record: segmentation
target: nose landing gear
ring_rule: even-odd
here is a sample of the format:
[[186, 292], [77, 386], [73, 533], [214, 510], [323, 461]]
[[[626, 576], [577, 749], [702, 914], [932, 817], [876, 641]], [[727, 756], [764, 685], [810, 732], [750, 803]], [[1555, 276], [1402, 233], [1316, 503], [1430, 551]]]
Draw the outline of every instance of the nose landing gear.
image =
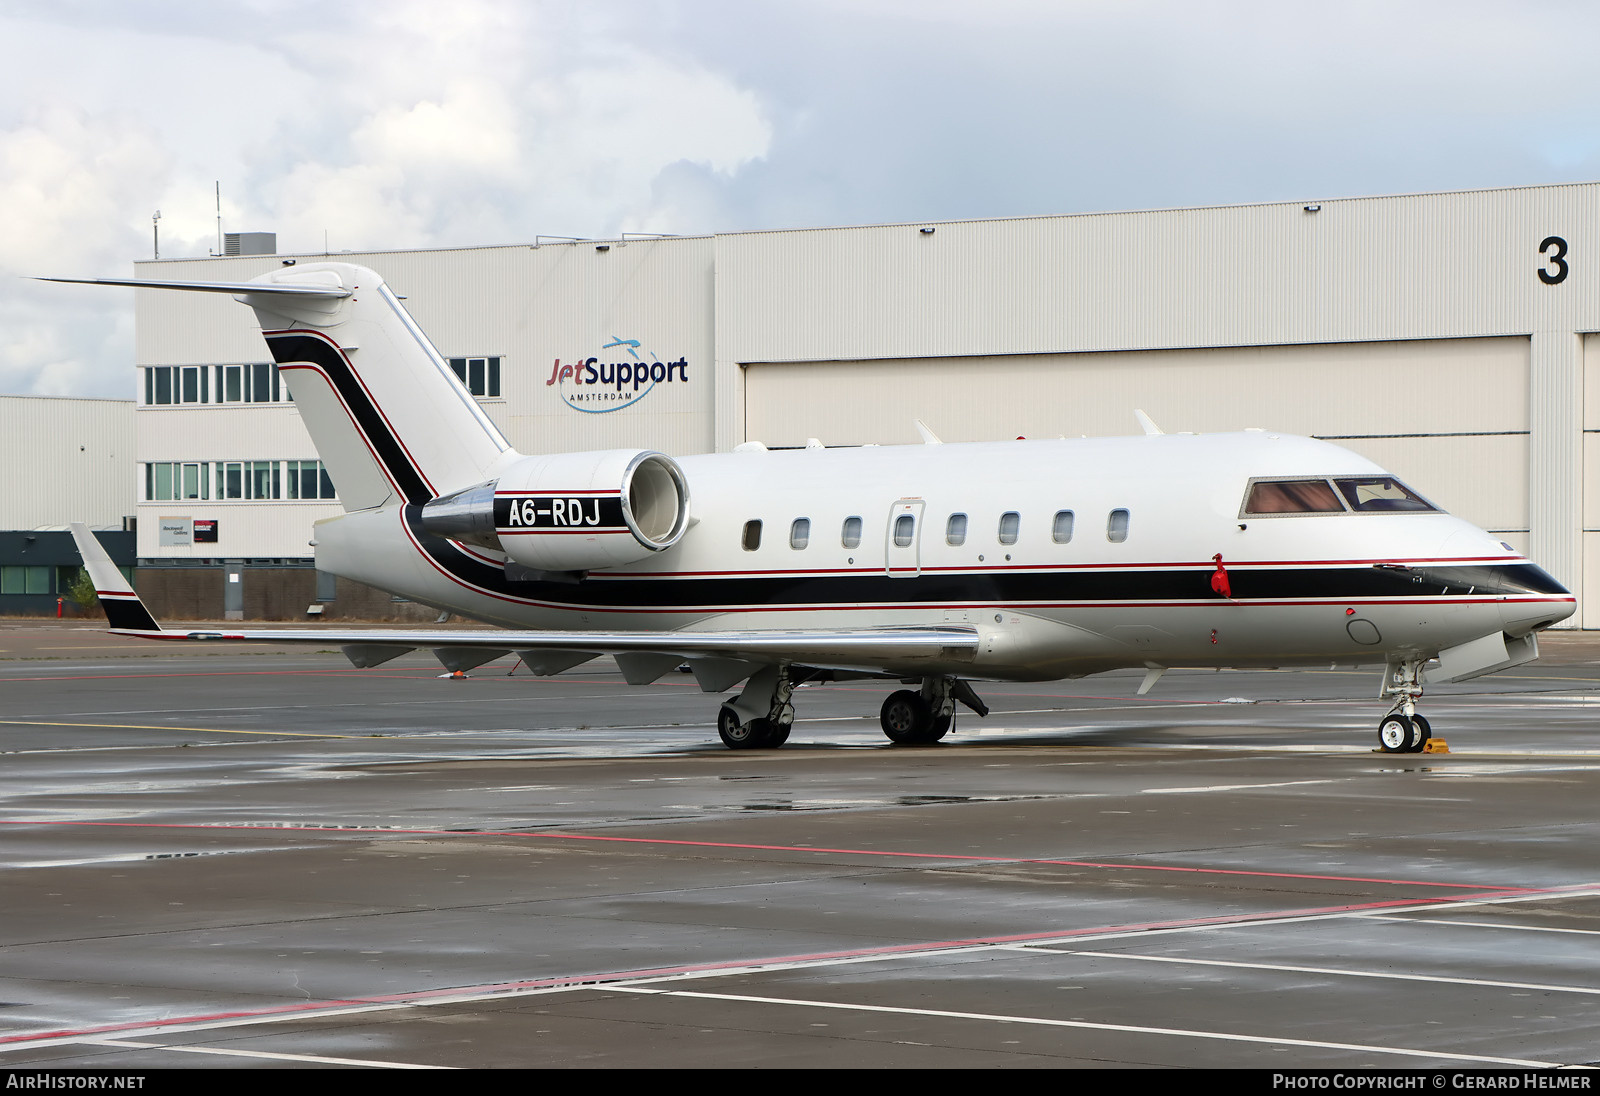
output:
[[1380, 722], [1378, 735], [1380, 751], [1387, 753], [1421, 753], [1431, 735], [1431, 726], [1426, 718], [1416, 712], [1416, 702], [1423, 694], [1420, 675], [1423, 659], [1412, 659], [1404, 662], [1388, 664], [1380, 696], [1395, 699], [1394, 707]]

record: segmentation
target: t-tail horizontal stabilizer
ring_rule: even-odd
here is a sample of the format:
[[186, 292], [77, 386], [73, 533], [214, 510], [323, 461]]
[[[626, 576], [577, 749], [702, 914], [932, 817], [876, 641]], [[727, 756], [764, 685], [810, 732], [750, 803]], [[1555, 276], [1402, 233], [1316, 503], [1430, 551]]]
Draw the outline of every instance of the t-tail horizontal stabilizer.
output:
[[267, 282], [186, 282], [133, 279], [86, 279], [51, 277], [38, 277], [33, 280], [62, 283], [222, 293], [238, 296], [248, 295], [279, 296], [319, 299], [337, 299], [349, 297], [352, 291], [340, 285], [279, 284]]
[[112, 630], [121, 632], [160, 633], [161, 629], [119, 569], [83, 523], [73, 522], [70, 527], [75, 542]]

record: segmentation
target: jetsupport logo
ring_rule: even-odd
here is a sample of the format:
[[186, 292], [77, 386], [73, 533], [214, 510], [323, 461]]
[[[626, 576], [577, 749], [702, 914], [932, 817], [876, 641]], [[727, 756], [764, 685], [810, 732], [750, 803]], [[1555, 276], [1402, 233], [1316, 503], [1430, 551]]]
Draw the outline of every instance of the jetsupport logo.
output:
[[652, 353], [648, 362], [639, 355], [640, 341], [612, 336], [612, 341], [603, 345], [601, 350], [624, 349], [629, 359], [605, 363], [595, 356], [568, 364], [557, 358], [546, 386], [556, 386], [563, 401], [574, 409], [588, 413], [607, 413], [633, 405], [661, 384], [687, 380], [687, 362], [685, 356], [673, 361], [662, 361]]

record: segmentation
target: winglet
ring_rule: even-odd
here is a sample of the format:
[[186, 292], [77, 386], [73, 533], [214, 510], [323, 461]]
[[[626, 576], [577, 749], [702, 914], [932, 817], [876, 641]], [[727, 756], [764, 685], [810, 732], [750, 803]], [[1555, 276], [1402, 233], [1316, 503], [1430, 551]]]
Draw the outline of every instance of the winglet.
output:
[[925, 445], [939, 445], [943, 444], [941, 439], [920, 419], [915, 419], [914, 423]]
[[1162, 435], [1164, 432], [1143, 410], [1138, 409], [1134, 409], [1134, 414], [1141, 426], [1146, 436]]
[[99, 542], [82, 522], [73, 522], [70, 527], [75, 543], [92, 580], [112, 630], [134, 632], [161, 632], [160, 628], [126, 579]]

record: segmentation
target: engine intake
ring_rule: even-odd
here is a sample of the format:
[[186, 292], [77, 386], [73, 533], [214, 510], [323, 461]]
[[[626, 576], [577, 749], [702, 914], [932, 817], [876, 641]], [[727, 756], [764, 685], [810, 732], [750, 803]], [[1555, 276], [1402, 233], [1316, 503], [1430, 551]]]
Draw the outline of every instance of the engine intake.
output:
[[688, 525], [688, 489], [682, 470], [670, 457], [655, 451], [618, 450], [525, 457], [505, 471], [498, 479], [433, 500], [422, 508], [423, 529], [436, 535], [498, 550], [526, 569], [555, 572], [592, 570], [634, 562], [675, 545]]

